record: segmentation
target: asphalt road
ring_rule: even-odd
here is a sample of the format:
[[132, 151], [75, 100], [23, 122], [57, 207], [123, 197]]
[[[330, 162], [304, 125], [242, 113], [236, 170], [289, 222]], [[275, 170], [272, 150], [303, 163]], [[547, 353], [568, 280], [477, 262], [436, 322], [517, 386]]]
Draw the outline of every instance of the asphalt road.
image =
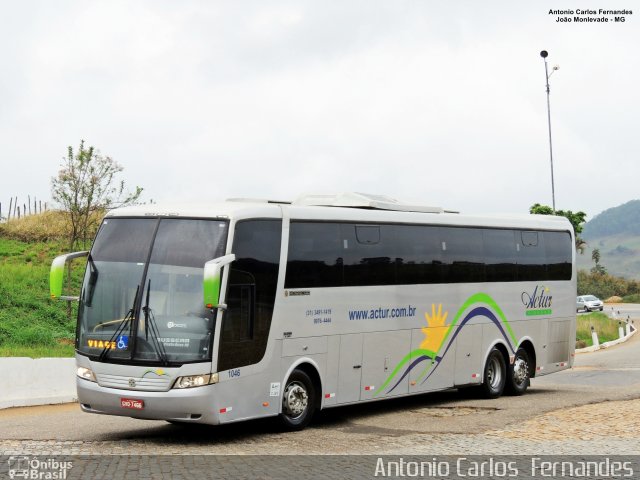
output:
[[[524, 438], [516, 441], [490, 433], [504, 429], [512, 429], [552, 411], [570, 412], [572, 408], [605, 402], [640, 400], [640, 333], [624, 344], [597, 352], [577, 355], [574, 369], [534, 379], [527, 394], [520, 397], [504, 397], [494, 400], [480, 400], [462, 392], [451, 391], [333, 409], [319, 413], [312, 426], [302, 432], [283, 433], [273, 420], [260, 420], [225, 426], [176, 426], [161, 422], [85, 414], [74, 404], [0, 410], [0, 453], [11, 454], [16, 452], [85, 454], [114, 453], [319, 454], [372, 453], [459, 454], [512, 453], [515, 444], [519, 453], [533, 452], [566, 453], [581, 447], [583, 453], [591, 448], [596, 453], [617, 452], [630, 442], [604, 436], [603, 443], [581, 441], [535, 444]], [[633, 443], [635, 450], [627, 448], [627, 453], [640, 453], [637, 441]], [[640, 307], [635, 306], [634, 316], [640, 319]]]

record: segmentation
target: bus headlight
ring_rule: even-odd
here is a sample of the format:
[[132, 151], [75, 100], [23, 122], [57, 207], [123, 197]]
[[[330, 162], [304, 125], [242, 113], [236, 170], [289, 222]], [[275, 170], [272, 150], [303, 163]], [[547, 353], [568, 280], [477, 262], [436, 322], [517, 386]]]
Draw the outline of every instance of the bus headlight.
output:
[[77, 370], [77, 376], [86, 380], [93, 381], [91, 382], [96, 382], [96, 379], [94, 374], [92, 370], [84, 367], [78, 367]]
[[217, 383], [218, 383], [218, 372], [213, 374], [195, 375], [178, 377], [173, 387], [179, 389], [197, 387]]

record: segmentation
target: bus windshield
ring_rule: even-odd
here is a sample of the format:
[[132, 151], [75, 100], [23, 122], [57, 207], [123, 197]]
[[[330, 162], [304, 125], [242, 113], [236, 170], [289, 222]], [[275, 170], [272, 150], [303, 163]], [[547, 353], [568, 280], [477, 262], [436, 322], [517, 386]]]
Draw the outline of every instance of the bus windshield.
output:
[[224, 255], [229, 222], [222, 220], [155, 218], [108, 218], [103, 221], [89, 256], [80, 300], [76, 349], [81, 353], [106, 360], [124, 361], [129, 360], [139, 363], [177, 364], [210, 360], [214, 320], [214, 312], [204, 308], [202, 281], [205, 261]]

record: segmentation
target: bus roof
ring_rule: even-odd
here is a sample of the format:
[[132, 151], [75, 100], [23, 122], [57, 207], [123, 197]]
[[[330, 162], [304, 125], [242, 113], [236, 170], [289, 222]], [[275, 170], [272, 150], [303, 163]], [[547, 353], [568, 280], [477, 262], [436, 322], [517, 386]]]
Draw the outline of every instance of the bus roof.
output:
[[[304, 196], [293, 202], [275, 201], [263, 199], [231, 199], [224, 202], [191, 204], [172, 203], [140, 205], [116, 209], [109, 212], [106, 217], [158, 217], [223, 218], [233, 220], [252, 218], [284, 218], [317, 221], [345, 221], [369, 223], [406, 223], [479, 227], [484, 226], [527, 229], [572, 230], [571, 224], [565, 217], [548, 215], [514, 214], [465, 215], [437, 207], [420, 207], [384, 202], [388, 197], [380, 197], [379, 205], [337, 205], [335, 196], [329, 198], [322, 196]], [[346, 198], [352, 200], [356, 197]]]

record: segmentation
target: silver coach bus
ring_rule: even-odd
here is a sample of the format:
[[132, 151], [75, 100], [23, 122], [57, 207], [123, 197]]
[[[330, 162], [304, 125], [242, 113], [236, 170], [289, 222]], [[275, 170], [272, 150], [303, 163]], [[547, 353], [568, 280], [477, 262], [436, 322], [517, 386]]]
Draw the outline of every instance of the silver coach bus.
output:
[[[346, 194], [334, 196], [304, 196], [292, 203], [240, 199], [199, 207], [145, 205], [112, 211], [104, 218], [91, 251], [58, 256], [51, 268], [51, 297], [79, 300], [76, 345], [78, 400], [84, 412], [189, 423], [219, 424], [277, 415], [288, 429], [304, 429], [317, 409], [459, 387], [475, 387], [485, 397], [525, 393], [531, 378], [571, 367], [574, 357], [576, 284], [574, 234], [570, 223], [562, 217], [529, 215], [514, 217], [467, 216], [437, 208], [401, 204], [387, 197]], [[87, 255], [87, 268], [79, 297], [62, 296], [63, 271], [71, 259]]]

